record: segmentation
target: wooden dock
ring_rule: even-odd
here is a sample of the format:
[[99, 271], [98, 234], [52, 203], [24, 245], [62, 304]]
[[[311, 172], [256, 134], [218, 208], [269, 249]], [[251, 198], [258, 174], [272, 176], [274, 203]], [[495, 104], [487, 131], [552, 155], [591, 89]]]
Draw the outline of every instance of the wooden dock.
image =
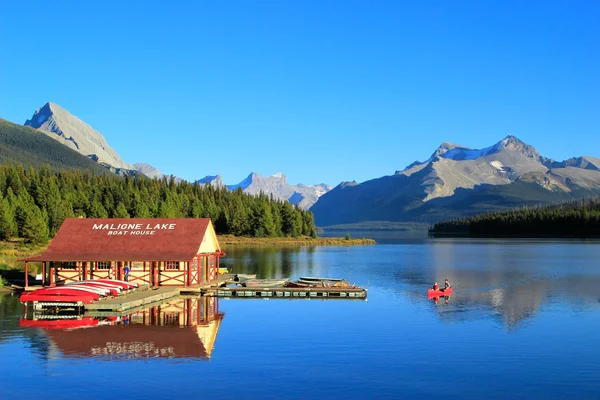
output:
[[122, 296], [115, 297], [107, 299], [101, 299], [91, 304], [85, 304], [84, 306], [85, 310], [106, 311], [115, 311], [120, 312], [125, 311], [174, 297], [179, 295], [179, 287], [166, 287], [164, 286], [157, 289], [138, 290], [133, 293]]
[[354, 287], [331, 287], [325, 288], [321, 287], [303, 288], [281, 287], [269, 287], [265, 288], [255, 287], [212, 287], [193, 286], [179, 288], [180, 294], [193, 294], [209, 296], [236, 298], [285, 298], [289, 299], [308, 298], [333, 299], [367, 299], [367, 289]]

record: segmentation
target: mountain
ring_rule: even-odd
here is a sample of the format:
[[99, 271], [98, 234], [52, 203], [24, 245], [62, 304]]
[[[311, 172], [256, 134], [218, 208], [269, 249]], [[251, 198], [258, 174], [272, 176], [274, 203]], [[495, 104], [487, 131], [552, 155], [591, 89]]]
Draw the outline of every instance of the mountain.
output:
[[99, 174], [111, 174], [108, 170], [86, 157], [52, 139], [43, 133], [35, 129], [18, 125], [2, 119], [0, 119], [0, 163], [9, 162], [14, 162], [25, 166], [32, 165], [37, 168], [43, 164], [47, 164], [56, 169], [87, 169]]
[[206, 176], [203, 178], [196, 181], [198, 184], [203, 185], [207, 185], [219, 188], [226, 186], [223, 181], [221, 176], [217, 174], [216, 176]]
[[89, 125], [77, 117], [71, 114], [66, 110], [56, 104], [49, 102], [34, 112], [31, 119], [26, 121], [24, 125], [37, 129], [55, 140], [100, 164], [112, 171], [120, 175], [133, 174], [135, 170], [134, 166], [123, 161], [120, 157], [108, 144], [103, 136]]
[[137, 163], [133, 165], [135, 169], [145, 175], [151, 178], [154, 178], [161, 179], [166, 176], [156, 168], [148, 164], [144, 163]]
[[245, 193], [252, 194], [258, 194], [262, 192], [272, 196], [276, 199], [283, 200], [287, 200], [291, 203], [298, 206], [303, 209], [308, 209], [317, 201], [319, 197], [331, 190], [331, 186], [324, 184], [309, 186], [301, 184], [295, 185], [290, 185], [287, 181], [287, 177], [280, 172], [268, 177], [265, 177], [257, 173], [252, 173], [240, 183], [233, 185], [227, 185], [228, 189], [233, 191], [240, 187]]
[[443, 219], [465, 216], [487, 211], [504, 209], [529, 204], [551, 203], [577, 197], [600, 194], [600, 160], [592, 157], [579, 157], [560, 162], [541, 156], [536, 149], [513, 136], [509, 135], [494, 145], [483, 149], [475, 149], [447, 142], [442, 143], [425, 162], [417, 161], [390, 176], [386, 176], [361, 183], [343, 183], [321, 197], [311, 208], [318, 226], [336, 225], [372, 221], [425, 222], [430, 223]]
[[[162, 179], [166, 177], [168, 178], [172, 175], [166, 175], [156, 168], [146, 163], [137, 163], [133, 165], [136, 170], [149, 177], [152, 178]], [[175, 176], [172, 176], [177, 184], [183, 181], [183, 179]]]

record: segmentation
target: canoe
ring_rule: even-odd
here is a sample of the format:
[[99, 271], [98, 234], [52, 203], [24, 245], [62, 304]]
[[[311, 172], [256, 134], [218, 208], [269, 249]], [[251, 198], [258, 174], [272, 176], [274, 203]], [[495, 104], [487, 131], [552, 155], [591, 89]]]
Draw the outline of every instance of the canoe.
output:
[[118, 296], [120, 293], [121, 289], [116, 287], [114, 287], [106, 286], [101, 283], [82, 283], [77, 285], [69, 284], [64, 286], [75, 287], [87, 287], [96, 288], [104, 291], [108, 291], [111, 296]]
[[429, 298], [430, 297], [447, 296], [451, 294], [452, 294], [452, 287], [450, 287], [446, 290], [434, 290], [430, 288], [429, 288], [427, 293]]
[[108, 283], [103, 281], [97, 280], [81, 280], [83, 281], [78, 281], [66, 283], [65, 285], [87, 284], [101, 285], [102, 286], [109, 288], [115, 288], [119, 290], [128, 290], [130, 287], [121, 284], [115, 283]]
[[108, 283], [118, 285], [122, 287], [127, 289], [131, 289], [139, 287], [138, 283], [126, 281], [110, 279], [95, 279], [89, 281], [94, 281]]
[[40, 320], [34, 320], [20, 319], [20, 327], [42, 328], [47, 329], [72, 329], [88, 327], [95, 326], [99, 326], [99, 320], [92, 317], [84, 317], [80, 319], [56, 319], [48, 320], [44, 319]]
[[60, 287], [55, 287], [43, 288], [28, 292], [22, 294], [21, 297], [26, 294], [46, 295], [61, 296], [81, 296], [79, 295], [87, 296], [92, 295], [97, 301], [102, 295], [97, 292], [76, 287], [71, 288], [71, 287], [68, 288], [64, 286]]
[[281, 287], [285, 285], [290, 279], [252, 279], [254, 280], [249, 280], [241, 282], [242, 286], [249, 287]]
[[68, 283], [63, 286], [87, 286], [100, 288], [109, 290], [113, 296], [120, 295], [122, 291], [127, 290], [120, 286], [108, 284], [102, 282], [88, 281], [77, 281], [79, 282]]
[[316, 287], [346, 287], [350, 286], [350, 282], [342, 280], [331, 280], [309, 281], [302, 279], [300, 279], [296, 282], [300, 285]]
[[93, 293], [97, 294], [102, 297], [110, 296], [110, 290], [103, 288], [95, 287], [80, 285], [60, 285], [62, 286], [49, 287], [41, 289], [37, 289], [40, 291], [44, 291], [51, 292], [69, 290], [77, 290], [83, 292]]
[[313, 277], [299, 277], [300, 282], [301, 281], [310, 282], [340, 282], [344, 281], [343, 279], [339, 278], [333, 278]]
[[97, 294], [81, 292], [74, 294], [61, 293], [55, 292], [56, 293], [48, 292], [36, 293], [37, 291], [23, 293], [20, 297], [20, 303], [35, 302], [44, 302], [67, 303], [82, 303], [91, 304], [99, 298]]

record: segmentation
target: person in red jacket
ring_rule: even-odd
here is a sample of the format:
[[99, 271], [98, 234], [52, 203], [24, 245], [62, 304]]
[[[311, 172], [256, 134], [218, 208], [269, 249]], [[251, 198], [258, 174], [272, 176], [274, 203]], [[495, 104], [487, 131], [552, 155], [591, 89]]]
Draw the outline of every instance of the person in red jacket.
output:
[[439, 286], [437, 282], [435, 282], [432, 288], [432, 289], [436, 291], [439, 290]]

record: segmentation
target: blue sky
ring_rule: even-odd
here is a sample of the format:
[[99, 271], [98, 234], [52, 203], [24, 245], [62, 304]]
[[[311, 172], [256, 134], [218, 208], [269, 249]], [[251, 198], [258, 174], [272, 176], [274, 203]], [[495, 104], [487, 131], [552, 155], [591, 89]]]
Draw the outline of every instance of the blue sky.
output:
[[363, 181], [390, 174], [416, 160], [426, 160], [441, 142], [448, 141], [476, 148], [487, 147], [511, 133], [537, 148], [543, 155], [560, 160], [579, 155], [600, 156], [600, 3], [592, 1], [392, 1], [286, 0], [158, 2], [144, 1], [8, 1], [0, 5], [0, 46], [4, 58], [0, 66], [0, 117], [21, 124], [48, 100], [57, 103], [101, 132], [126, 162], [147, 162], [164, 172], [191, 180], [219, 173], [227, 184], [237, 183], [254, 171], [266, 176], [284, 171], [290, 183], [337, 185], [340, 181]]

